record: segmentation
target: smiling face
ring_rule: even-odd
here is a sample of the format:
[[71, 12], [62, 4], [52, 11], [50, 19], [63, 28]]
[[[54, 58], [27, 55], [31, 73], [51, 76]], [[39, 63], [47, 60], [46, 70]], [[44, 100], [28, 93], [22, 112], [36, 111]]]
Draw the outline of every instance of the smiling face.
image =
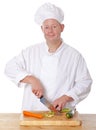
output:
[[44, 36], [46, 40], [46, 41], [51, 42], [55, 42], [60, 40], [61, 38], [61, 32], [63, 31], [64, 27], [64, 25], [59, 23], [57, 20], [53, 19], [47, 19], [47, 21], [46, 19], [41, 27], [44, 34]]

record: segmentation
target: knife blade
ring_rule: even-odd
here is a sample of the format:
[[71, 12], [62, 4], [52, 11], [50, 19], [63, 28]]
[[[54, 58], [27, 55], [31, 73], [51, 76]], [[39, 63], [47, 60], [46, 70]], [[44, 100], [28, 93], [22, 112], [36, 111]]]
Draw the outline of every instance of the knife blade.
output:
[[59, 111], [57, 110], [56, 109], [43, 95], [40, 99], [40, 100], [45, 106], [56, 114], [59, 114]]

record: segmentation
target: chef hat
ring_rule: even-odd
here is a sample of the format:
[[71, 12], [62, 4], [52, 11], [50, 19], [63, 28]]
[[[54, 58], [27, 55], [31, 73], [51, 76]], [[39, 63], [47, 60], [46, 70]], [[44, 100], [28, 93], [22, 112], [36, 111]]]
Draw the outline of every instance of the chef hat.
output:
[[56, 19], [60, 24], [64, 19], [64, 14], [62, 10], [58, 7], [57, 7], [54, 5], [50, 3], [46, 3], [41, 6], [39, 8], [36, 12], [35, 15], [35, 22], [40, 25], [42, 25], [42, 23], [47, 19], [51, 19], [49, 18]]

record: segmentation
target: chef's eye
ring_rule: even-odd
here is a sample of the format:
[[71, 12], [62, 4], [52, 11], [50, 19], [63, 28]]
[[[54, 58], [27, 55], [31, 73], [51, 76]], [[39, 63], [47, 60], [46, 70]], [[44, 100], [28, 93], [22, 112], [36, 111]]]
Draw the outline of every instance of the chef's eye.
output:
[[57, 26], [55, 25], [53, 26], [54, 30]]

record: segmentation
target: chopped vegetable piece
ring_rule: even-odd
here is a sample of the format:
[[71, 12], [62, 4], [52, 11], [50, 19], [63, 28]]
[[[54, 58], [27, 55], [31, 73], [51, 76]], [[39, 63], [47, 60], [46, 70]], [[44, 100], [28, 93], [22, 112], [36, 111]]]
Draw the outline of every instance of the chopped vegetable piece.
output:
[[54, 116], [54, 112], [52, 111], [49, 112], [44, 114], [45, 117], [53, 117]]
[[25, 116], [32, 117], [41, 118], [39, 119], [43, 118], [43, 115], [38, 113], [28, 112], [30, 111], [23, 111], [23, 115]]
[[66, 112], [64, 113], [69, 112], [70, 112], [70, 108], [64, 108], [60, 111], [62, 112]]

